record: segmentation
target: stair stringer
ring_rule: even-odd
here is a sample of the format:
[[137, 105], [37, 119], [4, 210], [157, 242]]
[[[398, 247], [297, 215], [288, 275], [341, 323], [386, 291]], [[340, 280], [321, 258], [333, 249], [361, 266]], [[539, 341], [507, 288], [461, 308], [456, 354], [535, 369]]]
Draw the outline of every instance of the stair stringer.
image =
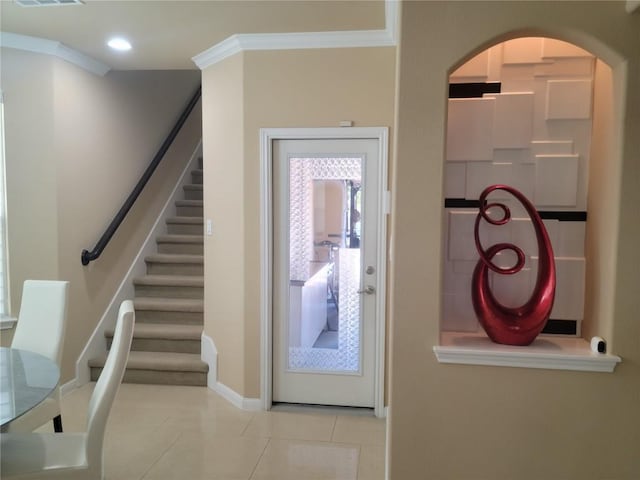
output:
[[158, 217], [126, 274], [76, 362], [76, 375], [75, 382], [76, 388], [90, 382], [90, 369], [88, 365], [89, 359], [105, 354], [107, 350], [107, 343], [105, 337], [105, 330], [115, 327], [119, 307], [122, 301], [135, 298], [135, 288], [132, 280], [146, 273], [145, 257], [154, 254], [156, 250], [156, 237], [164, 233], [166, 219], [174, 215], [175, 202], [180, 198], [183, 186], [191, 183], [190, 174], [197, 164], [198, 160], [202, 155], [202, 139], [197, 145]]

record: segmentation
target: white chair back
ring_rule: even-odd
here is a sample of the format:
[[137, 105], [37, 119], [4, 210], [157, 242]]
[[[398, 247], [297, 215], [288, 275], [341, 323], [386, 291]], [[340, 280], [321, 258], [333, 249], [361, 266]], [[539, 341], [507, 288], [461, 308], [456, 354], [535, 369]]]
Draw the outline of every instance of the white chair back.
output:
[[25, 280], [23, 287], [21, 305], [18, 319], [11, 347], [36, 352], [49, 358], [60, 366], [66, 327], [67, 306], [69, 282], [65, 281]]
[[90, 401], [88, 411], [86, 450], [86, 457], [91, 470], [98, 469], [102, 473], [103, 463], [103, 447], [106, 424], [112, 405], [124, 375], [132, 340], [135, 320], [134, 306], [132, 300], [125, 300], [120, 307], [112, 344], [105, 364], [101, 374], [94, 388]]

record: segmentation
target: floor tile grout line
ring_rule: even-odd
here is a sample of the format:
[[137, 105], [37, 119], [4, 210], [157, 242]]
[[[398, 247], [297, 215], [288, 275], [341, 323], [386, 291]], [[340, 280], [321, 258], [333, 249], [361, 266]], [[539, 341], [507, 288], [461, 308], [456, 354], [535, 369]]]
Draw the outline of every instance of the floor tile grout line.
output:
[[140, 478], [139, 476], [139, 480], [144, 480], [153, 468], [178, 442], [185, 433], [181, 431], [176, 437], [176, 438], [158, 457], [144, 472]]
[[254, 419], [256, 415], [254, 412], [249, 419], [249, 420], [246, 425], [243, 429], [240, 435], [242, 437], [247, 436], [245, 435], [247, 430]]
[[270, 444], [272, 439], [271, 438], [267, 438], [267, 442], [266, 442], [264, 447], [252, 470], [250, 476], [249, 474], [248, 480], [251, 480], [254, 476], [259, 465], [267, 449]]
[[358, 447], [358, 456], [356, 464], [356, 471], [355, 480], [359, 480], [360, 468], [360, 464], [362, 456], [362, 444], [359, 444]]
[[338, 415], [334, 416], [334, 421], [330, 438], [330, 441], [333, 442], [334, 438], [335, 430], [337, 425]]

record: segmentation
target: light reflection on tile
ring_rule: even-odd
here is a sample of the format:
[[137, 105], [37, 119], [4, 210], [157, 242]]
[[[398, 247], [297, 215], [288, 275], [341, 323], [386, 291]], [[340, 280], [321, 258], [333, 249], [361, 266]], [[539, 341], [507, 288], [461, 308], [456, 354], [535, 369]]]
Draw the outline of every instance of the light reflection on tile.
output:
[[331, 479], [350, 480], [356, 480], [360, 446], [329, 443], [295, 441], [291, 440], [276, 440], [272, 439], [266, 449], [252, 476], [252, 480], [327, 480]]

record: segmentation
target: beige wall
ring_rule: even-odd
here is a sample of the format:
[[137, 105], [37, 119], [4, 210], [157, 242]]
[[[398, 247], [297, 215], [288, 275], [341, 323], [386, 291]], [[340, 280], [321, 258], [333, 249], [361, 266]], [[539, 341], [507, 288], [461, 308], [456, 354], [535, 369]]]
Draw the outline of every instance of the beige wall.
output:
[[621, 156], [610, 156], [613, 172], [606, 176], [607, 187], [601, 197], [615, 218], [619, 211], [619, 222], [609, 220], [607, 249], [612, 243], [616, 250], [612, 258], [615, 264], [606, 278], [611, 287], [597, 293], [612, 307], [600, 309], [611, 325], [610, 349], [624, 359], [613, 374], [438, 364], [430, 348], [439, 342], [442, 188], [446, 108], [447, 77], [452, 68], [490, 44], [515, 36], [548, 34], [577, 44], [612, 62], [615, 86], [619, 84], [627, 60], [628, 85], [640, 85], [640, 16], [626, 14], [623, 2], [404, 2], [402, 8], [399, 58], [397, 134], [393, 213], [391, 408], [389, 420], [389, 464], [391, 479], [435, 478], [458, 479], [636, 479], [640, 477], [640, 408], [640, 323], [636, 320], [640, 305], [637, 287], [640, 283], [639, 226], [637, 208], [640, 203], [640, 137], [640, 97], [636, 87], [626, 91], [620, 184], [614, 169]]
[[[205, 330], [213, 339], [219, 351], [219, 380], [245, 397], [256, 398], [260, 397], [260, 251], [260, 182], [259, 128], [273, 127], [337, 127], [340, 120], [353, 120], [355, 126], [393, 126], [395, 64], [395, 48], [363, 48], [248, 52], [241, 54], [203, 71], [204, 112], [203, 133], [206, 177], [205, 194], [205, 217], [213, 219], [215, 234], [205, 242], [206, 268], [206, 295]], [[219, 206], [213, 203], [212, 191], [228, 192], [229, 196], [218, 195]], [[218, 176], [214, 173], [223, 168], [228, 175]], [[227, 285], [223, 292], [218, 292], [215, 285]], [[240, 185], [232, 175], [242, 175]], [[220, 322], [241, 324], [224, 327]], [[213, 103], [216, 98], [221, 98], [221, 104]], [[238, 123], [243, 127], [241, 132], [236, 130]], [[221, 166], [226, 161], [234, 166]]]
[[[616, 198], [622, 164], [612, 161], [613, 155], [619, 157], [621, 125], [621, 117], [615, 113], [620, 107], [613, 95], [614, 89], [619, 92], [623, 85], [614, 86], [613, 70], [599, 58], [596, 63], [593, 108], [593, 129], [592, 158], [589, 175], [589, 199], [586, 244], [587, 266], [585, 292], [585, 321], [583, 325], [583, 337], [590, 338], [597, 335], [603, 338], [612, 338], [614, 326], [614, 305], [615, 275], [617, 248], [617, 237], [609, 233], [616, 230], [619, 219], [609, 206], [610, 200]], [[604, 290], [607, 294], [601, 295]]]
[[244, 390], [244, 366], [246, 361], [244, 347], [245, 313], [245, 264], [247, 260], [244, 242], [246, 223], [244, 217], [245, 200], [244, 177], [245, 164], [243, 143], [244, 101], [243, 95], [244, 61], [243, 54], [239, 54], [209, 68], [202, 73], [203, 97], [203, 158], [205, 175], [204, 190], [204, 217], [213, 221], [213, 236], [205, 236], [205, 333], [212, 338], [218, 350], [218, 380], [238, 393]]
[[12, 313], [18, 315], [22, 283], [27, 278], [70, 280], [69, 312], [61, 379], [64, 383], [75, 376], [75, 362], [129, 267], [201, 135], [198, 114], [190, 122], [191, 132], [176, 143], [99, 259], [84, 268], [80, 262], [80, 251], [92, 248], [123, 202], [154, 155], [197, 86], [199, 75], [196, 71], [164, 72], [111, 72], [105, 77], [96, 76], [64, 61], [43, 55], [8, 49], [2, 49], [2, 87], [5, 97], [8, 221]]

